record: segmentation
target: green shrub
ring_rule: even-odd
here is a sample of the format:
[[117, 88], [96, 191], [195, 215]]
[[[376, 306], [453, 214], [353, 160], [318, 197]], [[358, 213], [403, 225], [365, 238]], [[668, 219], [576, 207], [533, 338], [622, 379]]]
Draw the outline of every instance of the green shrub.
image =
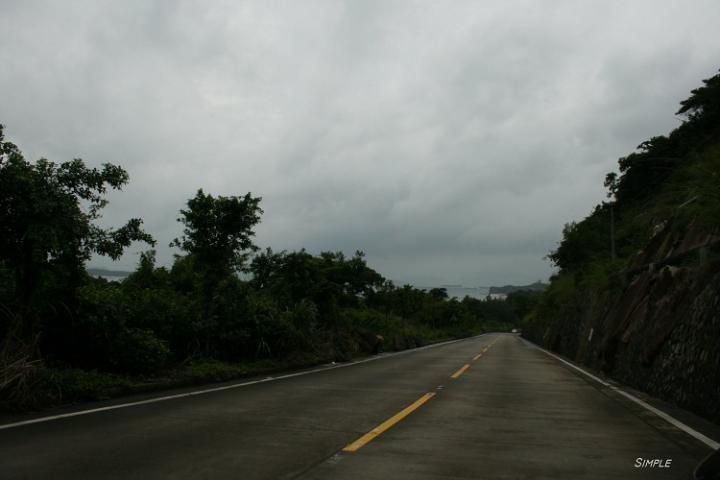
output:
[[132, 328], [121, 331], [118, 337], [111, 342], [108, 354], [110, 363], [119, 371], [131, 373], [148, 373], [155, 372], [164, 367], [168, 359], [170, 352], [165, 343], [157, 338], [151, 330]]

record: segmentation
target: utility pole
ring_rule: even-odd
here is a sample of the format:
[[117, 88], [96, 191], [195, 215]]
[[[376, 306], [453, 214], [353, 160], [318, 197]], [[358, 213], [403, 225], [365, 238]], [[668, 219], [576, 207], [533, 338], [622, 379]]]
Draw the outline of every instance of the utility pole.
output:
[[610, 203], [610, 222], [611, 256], [611, 260], [615, 260], [616, 256], [615, 247], [615, 243], [614, 220], [614, 207], [613, 203]]

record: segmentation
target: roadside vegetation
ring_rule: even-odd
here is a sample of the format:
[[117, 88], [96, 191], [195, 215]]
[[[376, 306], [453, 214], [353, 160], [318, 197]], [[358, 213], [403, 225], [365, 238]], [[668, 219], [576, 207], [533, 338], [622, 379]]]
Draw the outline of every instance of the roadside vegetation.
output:
[[[142, 221], [136, 217], [117, 229], [104, 229], [97, 226], [109, 189], [120, 190], [128, 181], [128, 174], [121, 167], [108, 164], [91, 169], [78, 159], [58, 164], [44, 159], [32, 163], [25, 159], [18, 147], [5, 139], [0, 125], [0, 408], [27, 409], [171, 386], [228, 379], [275, 370], [350, 359], [355, 356], [402, 349], [491, 330], [508, 330], [517, 320], [521, 303], [449, 299], [444, 289], [420, 290], [407, 285], [398, 287], [368, 266], [362, 253], [321, 252], [260, 250], [253, 242], [253, 230], [262, 217], [261, 199], [249, 193], [241, 196], [214, 196], [199, 189], [179, 212], [184, 234], [171, 243], [179, 252], [170, 268], [156, 265], [153, 236], [143, 230]], [[144, 242], [149, 248], [141, 255], [136, 270], [122, 283], [90, 276], [84, 267], [93, 254], [117, 258], [134, 242]]]
[[[691, 96], [680, 103], [678, 114], [684, 122], [666, 136], [657, 136], [641, 143], [635, 152], [619, 159], [619, 173], [609, 173], [605, 180], [609, 200], [599, 203], [583, 221], [566, 224], [560, 245], [547, 256], [558, 269], [549, 287], [539, 298], [536, 305], [524, 319], [524, 327], [534, 339], [541, 340], [552, 324], [579, 322], [588, 309], [591, 298], [600, 305], [625, 287], [629, 278], [625, 273], [655, 260], [647, 258], [642, 252], [661, 247], [651, 245], [652, 239], [681, 238], [689, 232], [699, 238], [712, 238], [720, 232], [720, 74], [703, 81], [703, 85], [691, 92]], [[716, 245], [707, 247], [699, 275], [720, 271], [720, 261]], [[674, 260], [675, 265], [693, 266], [697, 262], [698, 254]]]

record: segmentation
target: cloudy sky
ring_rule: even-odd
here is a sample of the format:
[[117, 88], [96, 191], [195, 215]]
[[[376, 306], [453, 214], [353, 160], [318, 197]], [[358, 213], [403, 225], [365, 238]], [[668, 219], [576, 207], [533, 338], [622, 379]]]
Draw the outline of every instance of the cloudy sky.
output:
[[[132, 180], [122, 193], [113, 193], [103, 221], [111, 226], [138, 215], [157, 239], [159, 262], [170, 265], [174, 251], [166, 245], [179, 234], [178, 211], [199, 187], [218, 195], [259, 194], [265, 214], [257, 232], [257, 244], [278, 249], [365, 251], [370, 264], [390, 279], [422, 285], [461, 283], [466, 285], [519, 284], [547, 278], [552, 268], [542, 257], [557, 244], [563, 223], [583, 218], [603, 197], [603, 175], [645, 138], [670, 131], [680, 122], [673, 114], [689, 91], [720, 68], [720, 1], [643, 1], [314, 1], [44, 2], [0, 0], [0, 122], [6, 125], [6, 133], [32, 160], [42, 156], [58, 162], [81, 156], [88, 164], [117, 163], [128, 169]], [[129, 269], [137, 262], [138, 244], [117, 264], [97, 258], [93, 265]]]

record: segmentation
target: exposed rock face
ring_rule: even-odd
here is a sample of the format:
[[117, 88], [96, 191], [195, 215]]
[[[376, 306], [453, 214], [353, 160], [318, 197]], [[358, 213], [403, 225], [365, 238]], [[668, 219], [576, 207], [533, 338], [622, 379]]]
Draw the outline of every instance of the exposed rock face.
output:
[[545, 332], [528, 332], [531, 338], [560, 353], [598, 370], [624, 383], [675, 403], [715, 422], [720, 422], [720, 268], [704, 260], [700, 247], [717, 241], [717, 236], [691, 228], [681, 235], [664, 227], [633, 260], [634, 272], [618, 278], [619, 288], [611, 292], [582, 292], [585, 301], [579, 301], [577, 318], [556, 319]]

